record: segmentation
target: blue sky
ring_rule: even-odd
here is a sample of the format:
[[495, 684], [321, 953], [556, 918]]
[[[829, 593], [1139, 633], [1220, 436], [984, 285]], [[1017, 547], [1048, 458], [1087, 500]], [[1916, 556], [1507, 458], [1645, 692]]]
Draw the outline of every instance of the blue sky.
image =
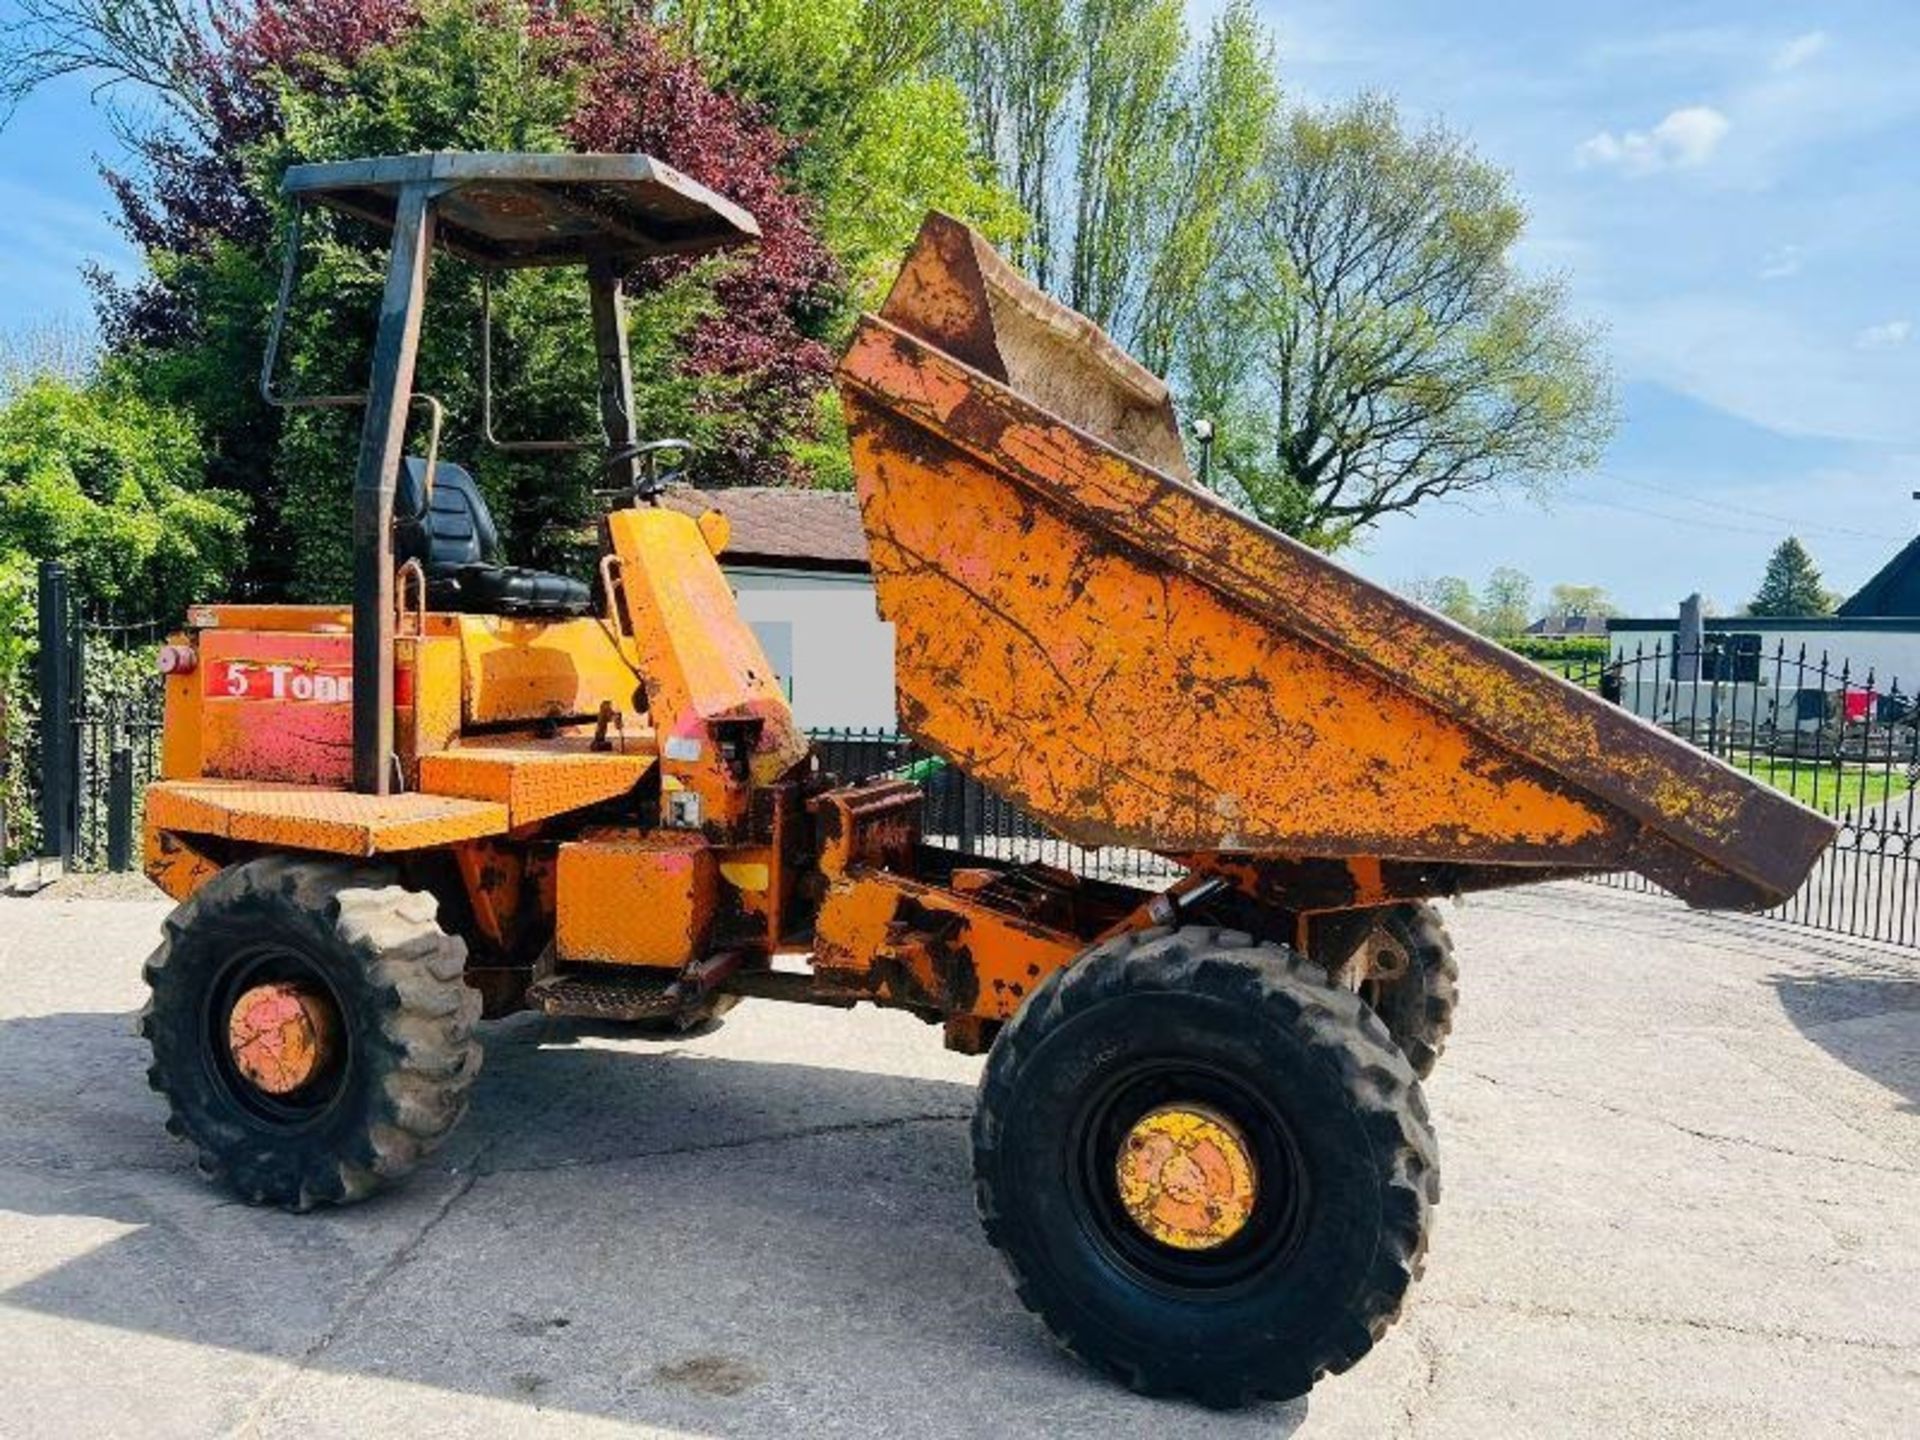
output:
[[[1623, 425], [1600, 470], [1564, 483], [1547, 509], [1518, 496], [1429, 509], [1385, 524], [1348, 562], [1384, 582], [1517, 566], [1544, 587], [1557, 582], [1602, 584], [1636, 613], [1663, 613], [1692, 588], [1729, 610], [1751, 594], [1768, 551], [1789, 531], [1802, 536], [1836, 590], [1852, 590], [1920, 527], [1920, 317], [1920, 6], [1881, 0], [1784, 6], [1654, 3], [1527, 7], [1476, 0], [1429, 4], [1260, 2], [1279, 39], [1282, 79], [1294, 101], [1328, 102], [1371, 88], [1394, 95], [1410, 117], [1444, 119], [1512, 173], [1533, 214], [1523, 264], [1565, 272], [1581, 314], [1603, 323], [1619, 382]], [[0, 331], [52, 317], [87, 319], [80, 263], [138, 264], [111, 227], [92, 157], [116, 153], [108, 128], [82, 85], [68, 84], [31, 101], [0, 136]]]
[[1548, 511], [1519, 498], [1428, 510], [1386, 523], [1351, 562], [1385, 581], [1514, 565], [1540, 582], [1601, 583], [1638, 613], [1661, 613], [1695, 587], [1728, 609], [1750, 597], [1770, 548], [1789, 530], [1801, 534], [1835, 589], [1852, 590], [1920, 527], [1920, 325], [1920, 6], [1888, 0], [1794, 5], [1620, 1], [1607, 5], [1295, 3], [1262, 2], [1280, 37], [1282, 77], [1295, 101], [1334, 101], [1368, 88], [1395, 95], [1409, 115], [1443, 119], [1511, 172], [1533, 215], [1522, 263], [1566, 272], [1581, 313], [1602, 323], [1620, 383], [1622, 427], [1600, 470], [1566, 483]]

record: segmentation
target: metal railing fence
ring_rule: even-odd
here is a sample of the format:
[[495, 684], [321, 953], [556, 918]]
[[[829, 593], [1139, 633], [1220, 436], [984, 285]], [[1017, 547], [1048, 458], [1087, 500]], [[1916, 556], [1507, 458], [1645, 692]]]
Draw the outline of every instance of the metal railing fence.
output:
[[[1677, 650], [1663, 643], [1618, 649], [1604, 658], [1553, 663], [1546, 667], [1836, 820], [1839, 834], [1804, 886], [1769, 917], [1810, 928], [1907, 946], [1920, 946], [1920, 798], [1920, 707], [1898, 681], [1825, 654], [1777, 643], [1770, 652], [1751, 636], [1714, 634], [1698, 649]], [[1115, 849], [1087, 850], [1066, 841], [974, 780], [891, 730], [815, 731], [822, 769], [849, 781], [894, 772], [919, 781], [927, 790], [923, 832], [937, 843], [996, 858], [1040, 861], [1079, 874], [1159, 886], [1178, 876], [1180, 867], [1151, 852]], [[1658, 889], [1634, 873], [1597, 876], [1594, 882], [1640, 892]]]

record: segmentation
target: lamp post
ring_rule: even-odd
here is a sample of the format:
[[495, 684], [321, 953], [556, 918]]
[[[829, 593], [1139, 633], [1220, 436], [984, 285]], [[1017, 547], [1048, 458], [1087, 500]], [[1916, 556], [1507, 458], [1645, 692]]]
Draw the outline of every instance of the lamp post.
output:
[[1191, 421], [1191, 431], [1200, 449], [1200, 481], [1203, 486], [1210, 486], [1211, 452], [1215, 436], [1215, 426], [1211, 419], [1203, 416]]

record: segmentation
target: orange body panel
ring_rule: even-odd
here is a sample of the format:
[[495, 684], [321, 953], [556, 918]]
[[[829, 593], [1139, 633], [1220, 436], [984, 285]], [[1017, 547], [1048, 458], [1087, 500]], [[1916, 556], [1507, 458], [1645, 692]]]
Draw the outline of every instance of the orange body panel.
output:
[[652, 754], [591, 751], [591, 731], [547, 741], [529, 739], [476, 741], [421, 758], [418, 787], [426, 793], [497, 802], [507, 808], [510, 826], [517, 828], [612, 800], [631, 792], [654, 766]]
[[509, 812], [500, 804], [414, 793], [374, 796], [311, 787], [209, 779], [157, 782], [147, 790], [148, 829], [219, 837], [270, 847], [364, 856], [429, 848], [506, 832]]
[[[351, 777], [351, 634], [335, 627], [302, 623], [282, 631], [224, 626], [200, 632], [195, 645], [199, 662], [192, 671], [167, 677], [163, 775], [170, 779], [204, 777], [339, 787]], [[407, 636], [396, 643], [397, 750], [410, 781], [416, 773], [419, 754], [443, 748], [458, 739], [461, 716], [461, 651], [458, 639]], [[285, 607], [300, 622], [311, 616], [308, 607]]]
[[1003, 914], [951, 890], [880, 871], [855, 871], [831, 883], [816, 923], [813, 961], [823, 986], [890, 1004], [946, 1015], [969, 1015], [992, 1020], [1010, 1019], [1039, 980], [1068, 963], [1084, 946], [1084, 940]]
[[463, 721], [468, 727], [593, 717], [608, 703], [627, 726], [639, 726], [640, 718], [635, 712], [635, 694], [641, 682], [621, 641], [606, 623], [590, 617], [554, 620], [434, 613], [427, 617], [427, 634], [459, 639], [462, 659]]
[[352, 612], [350, 607], [317, 605], [273, 604], [219, 604], [190, 606], [187, 615], [187, 625], [197, 630], [229, 629], [325, 633], [332, 632], [343, 633], [351, 629]]
[[699, 835], [657, 832], [560, 845], [556, 867], [555, 951], [563, 961], [678, 968], [704, 952], [716, 910], [717, 880], [714, 854]]
[[344, 785], [351, 779], [351, 635], [219, 629], [201, 633], [196, 676], [199, 682], [200, 773], [209, 777], [321, 785]]
[[[202, 742], [203, 728], [200, 703], [201, 680], [196, 667], [193, 671], [169, 673], [164, 678], [163, 712], [164, 720], [161, 741], [160, 776], [164, 779], [192, 778], [202, 774]], [[169, 635], [169, 644], [188, 647], [193, 641], [186, 633]]]
[[1009, 508], [1004, 483], [966, 456], [947, 454], [916, 470], [892, 455], [882, 462], [861, 442], [875, 469], [885, 466], [887, 495], [869, 501], [880, 602], [899, 635], [897, 681], [908, 726], [933, 747], [1005, 784], [1070, 837], [1089, 844], [1151, 841], [1156, 849], [1457, 857], [1498, 847], [1505, 858], [1543, 862], [1582, 842], [1600, 841], [1623, 857], [1637, 827], [1574, 794], [1538, 768], [1492, 753], [1426, 703], [1316, 647], [1293, 643], [1180, 572], [1146, 578], [1136, 557], [1101, 544], [1045, 507]]
[[419, 767], [421, 759], [458, 742], [462, 725], [462, 650], [457, 638], [401, 636], [396, 641], [397, 669], [411, 678], [410, 686], [395, 688], [410, 692], [411, 703], [396, 706], [396, 748], [410, 785], [420, 788]]

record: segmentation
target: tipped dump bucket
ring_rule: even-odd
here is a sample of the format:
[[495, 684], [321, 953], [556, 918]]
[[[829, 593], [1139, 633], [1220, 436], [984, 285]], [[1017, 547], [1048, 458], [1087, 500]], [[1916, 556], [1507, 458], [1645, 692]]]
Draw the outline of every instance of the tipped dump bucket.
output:
[[838, 370], [881, 612], [895, 627], [899, 714], [914, 736], [1070, 839], [1174, 854], [1373, 859], [1562, 870], [1634, 869], [1699, 905], [1765, 909], [1795, 891], [1834, 832], [1831, 822], [1650, 725], [1244, 516], [1190, 482], [1166, 388], [1085, 319], [1037, 292], [965, 225], [930, 216], [880, 316], [864, 316]]

